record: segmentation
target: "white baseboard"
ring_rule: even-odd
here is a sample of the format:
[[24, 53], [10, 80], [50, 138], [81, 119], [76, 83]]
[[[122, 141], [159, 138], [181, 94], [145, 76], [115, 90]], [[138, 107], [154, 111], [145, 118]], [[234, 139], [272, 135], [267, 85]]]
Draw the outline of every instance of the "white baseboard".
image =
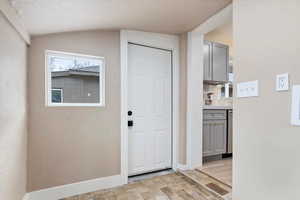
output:
[[184, 171], [184, 170], [188, 170], [190, 168], [186, 165], [181, 164], [177, 164], [177, 169]]
[[27, 194], [29, 193], [25, 194], [22, 200], [29, 200], [29, 195]]
[[105, 189], [115, 187], [123, 184], [123, 180], [121, 175], [116, 175], [114, 176], [106, 177], [85, 181], [79, 182], [77, 183], [59, 186], [32, 192], [28, 193], [24, 196], [23, 200], [56, 200], [60, 199], [90, 192], [96, 191], [101, 189]]

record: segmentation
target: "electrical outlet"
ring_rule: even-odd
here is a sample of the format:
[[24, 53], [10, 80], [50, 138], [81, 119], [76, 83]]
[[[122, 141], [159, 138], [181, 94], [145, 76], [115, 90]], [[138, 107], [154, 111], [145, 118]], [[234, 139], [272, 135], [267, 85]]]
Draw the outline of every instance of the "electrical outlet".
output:
[[289, 74], [287, 73], [285, 74], [283, 74], [277, 75], [276, 82], [276, 90], [279, 91], [288, 91], [289, 89]]

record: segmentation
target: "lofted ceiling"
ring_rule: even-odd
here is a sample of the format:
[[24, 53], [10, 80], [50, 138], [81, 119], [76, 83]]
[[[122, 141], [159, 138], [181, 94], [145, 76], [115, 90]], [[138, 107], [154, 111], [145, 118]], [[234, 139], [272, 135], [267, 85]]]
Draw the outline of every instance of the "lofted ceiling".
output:
[[9, 0], [11, 4], [16, 10], [30, 34], [35, 35], [70, 31], [100, 29], [129, 29], [176, 34], [185, 32], [190, 30], [202, 23], [208, 18], [232, 2], [229, 0]]

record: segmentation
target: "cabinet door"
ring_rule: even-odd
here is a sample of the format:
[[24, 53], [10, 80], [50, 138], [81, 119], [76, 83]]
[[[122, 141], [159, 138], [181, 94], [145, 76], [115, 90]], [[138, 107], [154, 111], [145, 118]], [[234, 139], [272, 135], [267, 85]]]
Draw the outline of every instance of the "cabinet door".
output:
[[226, 147], [228, 147], [227, 151], [228, 153], [232, 153], [233, 151], [233, 144], [232, 146], [233, 142], [233, 121], [232, 119], [233, 115], [232, 110], [229, 110], [228, 113], [228, 142], [227, 140], [228, 146]]
[[228, 73], [229, 57], [228, 59], [229, 53], [228, 49], [229, 50], [228, 46], [216, 43], [213, 43], [212, 48], [212, 65], [213, 73], [212, 77], [214, 81], [228, 81]]
[[204, 41], [204, 75], [203, 79], [206, 80], [212, 80], [212, 72], [211, 53], [212, 47], [211, 42], [207, 41]]
[[212, 132], [213, 136], [213, 140], [214, 144], [213, 143], [214, 154], [217, 155], [221, 154], [226, 153], [227, 135], [227, 125], [226, 120], [214, 120], [214, 123]]
[[213, 133], [212, 135], [213, 128], [213, 124], [214, 124], [212, 120], [205, 120], [203, 123], [203, 156], [209, 156], [214, 155], [214, 150]]

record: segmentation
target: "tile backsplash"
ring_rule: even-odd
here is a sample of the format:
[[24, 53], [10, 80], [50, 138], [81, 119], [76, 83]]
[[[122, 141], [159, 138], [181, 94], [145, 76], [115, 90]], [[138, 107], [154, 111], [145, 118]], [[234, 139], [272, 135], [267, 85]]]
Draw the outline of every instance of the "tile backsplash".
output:
[[204, 86], [203, 94], [203, 98], [204, 102], [208, 102], [207, 100], [209, 99], [208, 95], [210, 92], [211, 96], [211, 104], [209, 105], [218, 106], [232, 106], [232, 98], [227, 98], [225, 97], [225, 93], [224, 88], [222, 91], [222, 89], [224, 86], [224, 84], [214, 85], [209, 84], [205, 83], [204, 82], [203, 88]]

